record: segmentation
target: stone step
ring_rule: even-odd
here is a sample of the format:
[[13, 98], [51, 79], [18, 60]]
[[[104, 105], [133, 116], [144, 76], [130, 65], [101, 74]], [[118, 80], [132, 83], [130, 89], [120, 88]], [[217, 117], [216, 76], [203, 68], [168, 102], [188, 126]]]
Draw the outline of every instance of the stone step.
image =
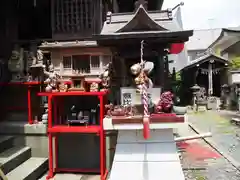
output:
[[[56, 174], [51, 180], [100, 180], [100, 175], [92, 175], [80, 174], [64, 173], [58, 173], [60, 174]], [[47, 174], [45, 175], [38, 180], [46, 180]]]
[[20, 165], [12, 171], [6, 175], [8, 179], [9, 180], [37, 180], [47, 169], [48, 163], [48, 159], [46, 158], [42, 158], [32, 157]]
[[0, 160], [1, 168], [5, 174], [9, 173], [10, 171], [17, 167], [22, 163], [31, 157], [31, 148], [29, 147], [13, 147], [9, 149], [8, 149], [0, 154]]
[[34, 125], [28, 124], [27, 120], [25, 121], [6, 121], [0, 122], [0, 134], [7, 135], [11, 135], [16, 134], [14, 135], [21, 134], [46, 134], [47, 132], [47, 125], [41, 123], [37, 124], [32, 124]]
[[0, 136], [0, 153], [6, 150], [7, 149], [11, 148], [12, 146], [13, 148], [14, 141], [14, 137], [12, 136]]

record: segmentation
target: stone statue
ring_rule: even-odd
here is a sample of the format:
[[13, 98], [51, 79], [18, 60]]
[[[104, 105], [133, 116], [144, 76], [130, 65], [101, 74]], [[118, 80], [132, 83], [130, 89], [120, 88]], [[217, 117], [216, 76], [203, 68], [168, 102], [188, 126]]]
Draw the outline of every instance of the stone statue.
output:
[[47, 84], [47, 85], [45, 89], [46, 92], [57, 92], [59, 91], [58, 86], [60, 78], [60, 76], [56, 73], [51, 73], [48, 78], [43, 82]]
[[48, 109], [46, 109], [44, 114], [43, 114], [41, 119], [43, 124], [47, 124], [48, 120]]
[[43, 63], [43, 59], [44, 57], [42, 51], [38, 49], [36, 53], [36, 57], [34, 52], [29, 52], [28, 60], [31, 65], [31, 68], [38, 67], [44, 67]]
[[101, 85], [104, 87], [100, 90], [102, 91], [107, 90], [110, 86], [110, 77], [111, 71], [110, 73], [111, 69], [111, 63], [109, 63], [106, 67], [106, 68], [102, 74], [100, 75], [101, 83]]
[[48, 65], [44, 66], [44, 74], [48, 79], [49, 77], [50, 76], [53, 74], [54, 74], [54, 67], [51, 61], [49, 60], [47, 60], [47, 64]]
[[8, 62], [8, 67], [11, 72], [16, 72], [18, 73], [23, 71], [24, 69], [24, 63], [23, 58], [24, 54], [22, 53], [24, 53], [23, 48], [19, 48], [17, 45], [12, 52], [12, 54]]
[[15, 46], [13, 51], [12, 52], [11, 56], [8, 62], [8, 68], [9, 70], [12, 74], [12, 80], [15, 81], [20, 81], [24, 76], [23, 77], [24, 65], [24, 49], [22, 48], [17, 47], [19, 46]]
[[30, 67], [32, 67], [36, 65], [37, 63], [37, 58], [35, 56], [33, 52], [29, 52], [28, 55], [28, 61], [30, 65]]
[[43, 65], [43, 57], [44, 59], [43, 53], [39, 48], [37, 51], [37, 64]]

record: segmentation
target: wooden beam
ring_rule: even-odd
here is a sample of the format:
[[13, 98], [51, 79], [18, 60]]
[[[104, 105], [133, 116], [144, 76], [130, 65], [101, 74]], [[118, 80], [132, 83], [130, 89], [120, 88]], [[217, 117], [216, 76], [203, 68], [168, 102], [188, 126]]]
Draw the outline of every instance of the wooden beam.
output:
[[212, 137], [212, 135], [209, 131], [208, 133], [200, 134], [191, 136], [183, 137], [179, 137], [175, 138], [175, 141], [178, 142], [192, 140], [205, 138], [210, 137]]

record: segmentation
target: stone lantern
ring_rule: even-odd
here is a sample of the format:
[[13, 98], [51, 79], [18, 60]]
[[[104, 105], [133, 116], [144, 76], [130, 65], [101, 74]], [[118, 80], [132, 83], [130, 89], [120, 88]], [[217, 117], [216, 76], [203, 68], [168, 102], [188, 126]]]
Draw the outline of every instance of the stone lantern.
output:
[[193, 106], [195, 106], [196, 105], [197, 95], [200, 90], [200, 86], [199, 86], [196, 84], [192, 87], [191, 88], [193, 95]]
[[238, 111], [240, 111], [240, 86], [238, 84], [237, 89], [238, 102]]
[[230, 88], [229, 85], [225, 84], [221, 86], [221, 90], [222, 104], [221, 106], [225, 109], [230, 105], [230, 101], [228, 101], [229, 98], [228, 97], [230, 92]]

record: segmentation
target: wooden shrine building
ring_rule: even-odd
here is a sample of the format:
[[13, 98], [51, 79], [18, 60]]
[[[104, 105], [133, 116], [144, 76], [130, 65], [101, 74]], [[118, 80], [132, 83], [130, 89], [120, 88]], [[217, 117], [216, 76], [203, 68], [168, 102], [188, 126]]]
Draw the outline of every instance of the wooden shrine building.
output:
[[220, 97], [221, 95], [221, 86], [225, 84], [227, 84], [228, 80], [227, 71], [228, 73], [228, 66], [230, 62], [228, 60], [209, 51], [208, 51], [203, 54], [203, 55], [196, 59], [190, 62], [190, 64], [184, 68], [181, 72], [182, 76], [182, 92], [181, 96], [184, 97], [190, 97], [188, 98], [181, 98], [183, 99], [187, 102], [181, 102], [188, 105], [191, 101], [192, 97], [192, 92], [191, 87], [192, 87], [196, 84], [201, 87], [205, 88], [206, 92], [206, 94], [204, 95], [211, 96]]
[[119, 89], [119, 87], [125, 87], [132, 86], [133, 83], [130, 72], [130, 66], [136, 63], [140, 62], [140, 47], [141, 41], [144, 41], [143, 55], [145, 60], [154, 62], [155, 67], [152, 74], [153, 80], [153, 84], [158, 87], [170, 88], [169, 78], [168, 55], [173, 44], [179, 44], [186, 42], [193, 33], [191, 30], [183, 31], [173, 19], [171, 10], [147, 11], [147, 4], [141, 3], [136, 3], [136, 8], [135, 12], [121, 14], [108, 12], [107, 19], [100, 34], [95, 36], [97, 43], [101, 46], [109, 47], [111, 50], [113, 55], [112, 60], [115, 71], [114, 74], [113, 85]]

